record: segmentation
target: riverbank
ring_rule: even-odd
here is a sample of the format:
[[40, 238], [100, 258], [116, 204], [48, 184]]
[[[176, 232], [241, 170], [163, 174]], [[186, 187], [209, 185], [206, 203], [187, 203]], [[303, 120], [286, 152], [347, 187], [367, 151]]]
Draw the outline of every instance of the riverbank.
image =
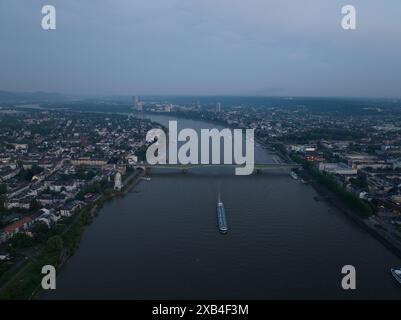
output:
[[[124, 196], [139, 182], [141, 177], [145, 174], [142, 170], [137, 170], [125, 180], [124, 187], [122, 192], [104, 193], [92, 203], [83, 208], [73, 216], [62, 221], [69, 225], [59, 234], [51, 237], [42, 245], [38, 249], [41, 253], [37, 256], [31, 258], [21, 265], [19, 268], [9, 275], [9, 280], [3, 283], [0, 289], [0, 299], [21, 299], [26, 300], [37, 299], [43, 291], [41, 284], [42, 277], [41, 270], [44, 265], [53, 265], [59, 273], [69, 258], [73, 256], [75, 252], [79, 247], [81, 238], [86, 226], [92, 223], [93, 219], [97, 216], [99, 211], [107, 201], [109, 201], [118, 196]], [[58, 246], [49, 246], [49, 241], [55, 242], [57, 238]]]
[[[344, 214], [361, 228], [366, 231], [398, 257], [401, 258], [401, 238], [388, 233], [384, 230], [377, 228], [377, 224], [374, 220], [374, 214], [370, 217], [361, 217], [361, 212], [359, 212], [355, 209], [351, 208], [337, 193], [331, 190], [326, 186], [324, 184], [320, 183], [304, 168], [300, 175], [303, 180], [309, 182], [314, 189], [322, 198], [326, 202], [337, 209]], [[271, 144], [266, 141], [260, 140], [256, 140], [262, 145], [267, 148], [270, 148], [284, 163], [294, 163], [294, 161], [283, 148], [280, 148], [280, 145]]]
[[322, 184], [316, 181], [307, 171], [302, 171], [301, 177], [308, 180], [310, 184], [323, 199], [332, 206], [344, 214], [360, 227], [366, 231], [379, 241], [394, 254], [401, 258], [401, 242], [394, 237], [390, 236], [382, 230], [380, 230], [376, 227], [372, 217], [368, 218], [362, 218], [359, 213], [354, 210], [351, 210], [349, 206], [334, 192]]
[[[377, 224], [374, 220], [374, 214], [370, 217], [361, 217], [361, 213], [356, 210], [351, 208], [337, 193], [331, 190], [323, 184], [318, 182], [306, 169], [303, 169], [301, 175], [300, 175], [302, 179], [309, 182], [314, 189], [322, 198], [326, 202], [337, 209], [344, 214], [361, 228], [366, 231], [398, 257], [401, 258], [401, 239], [383, 230], [377, 228]], [[267, 148], [270, 147], [277, 156], [283, 161], [287, 163], [294, 163], [293, 159], [282, 149], [263, 141], [257, 141]]]

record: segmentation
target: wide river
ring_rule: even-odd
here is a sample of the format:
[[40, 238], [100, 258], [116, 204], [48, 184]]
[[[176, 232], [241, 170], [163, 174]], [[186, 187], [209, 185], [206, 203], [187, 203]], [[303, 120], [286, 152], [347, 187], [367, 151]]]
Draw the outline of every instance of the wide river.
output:
[[[248, 176], [235, 176], [231, 169], [204, 168], [184, 173], [153, 170], [150, 181], [142, 181], [123, 198], [115, 199], [105, 205], [83, 235], [80, 247], [64, 266], [57, 277], [57, 289], [43, 293], [42, 299], [215, 299], [248, 298], [252, 299], [313, 298], [325, 299], [340, 298], [401, 298], [401, 287], [390, 274], [390, 267], [401, 266], [401, 260], [365, 231], [336, 209], [323, 202], [316, 202], [314, 198], [317, 194], [311, 186], [303, 184], [280, 171]], [[229, 231], [226, 235], [219, 234], [217, 227], [216, 202], [219, 191], [226, 208]], [[356, 269], [356, 290], [346, 291], [341, 288], [341, 270], [343, 265], [353, 265]], [[178, 119], [179, 128], [211, 128], [217, 126], [204, 122]], [[255, 155], [256, 162], [272, 162], [276, 157], [257, 145]], [[167, 126], [169, 117], [160, 115], [149, 117], [153, 120]]]

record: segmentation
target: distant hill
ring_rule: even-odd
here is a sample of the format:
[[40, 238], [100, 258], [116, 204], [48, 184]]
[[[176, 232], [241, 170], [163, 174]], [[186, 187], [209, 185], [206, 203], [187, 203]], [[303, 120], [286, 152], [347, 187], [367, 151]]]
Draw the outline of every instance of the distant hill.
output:
[[57, 102], [64, 101], [68, 100], [68, 98], [59, 93], [39, 92], [14, 92], [4, 91], [0, 90], [0, 103], [28, 103], [51, 102]]

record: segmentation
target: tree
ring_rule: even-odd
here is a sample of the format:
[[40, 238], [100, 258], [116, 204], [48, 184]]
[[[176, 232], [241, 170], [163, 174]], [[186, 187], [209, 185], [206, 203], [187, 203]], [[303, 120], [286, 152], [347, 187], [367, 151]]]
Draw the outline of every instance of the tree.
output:
[[37, 199], [32, 199], [31, 203], [30, 204], [30, 209], [33, 211], [39, 210], [41, 208], [40, 204], [35, 200]]
[[33, 246], [34, 242], [34, 240], [28, 234], [24, 233], [18, 233], [12, 237], [11, 240], [11, 244], [13, 248], [20, 249], [27, 248]]
[[49, 236], [50, 232], [50, 230], [48, 226], [44, 223], [43, 222], [35, 224], [32, 230], [35, 235], [36, 240], [43, 243]]
[[352, 185], [358, 188], [365, 189], [369, 188], [368, 187], [368, 184], [366, 180], [362, 177], [358, 177], [356, 178], [351, 178], [350, 181]]
[[[31, 181], [33, 177], [34, 176], [39, 174], [44, 171], [43, 170], [43, 169], [35, 164], [36, 165], [33, 165], [31, 169], [22, 169], [19, 175], [21, 178], [27, 181]], [[22, 168], [22, 165], [21, 166]]]
[[6, 184], [0, 184], [0, 195], [5, 194], [7, 192], [7, 188]]
[[63, 240], [60, 236], [56, 235], [49, 238], [46, 244], [46, 251], [50, 253], [59, 253], [63, 248]]

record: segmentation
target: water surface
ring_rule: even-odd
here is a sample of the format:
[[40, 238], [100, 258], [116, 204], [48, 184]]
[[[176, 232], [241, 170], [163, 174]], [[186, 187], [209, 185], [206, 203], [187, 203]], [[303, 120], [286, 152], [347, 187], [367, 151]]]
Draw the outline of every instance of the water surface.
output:
[[[93, 223], [85, 230], [80, 247], [57, 276], [57, 290], [44, 293], [43, 299], [214, 299], [249, 298], [264, 299], [297, 298], [401, 298], [401, 288], [391, 276], [389, 268], [401, 265], [400, 259], [344, 215], [324, 202], [316, 202], [313, 198], [316, 194], [313, 188], [290, 178], [288, 173], [278, 171], [249, 176], [236, 176], [226, 168], [210, 168], [191, 171], [187, 174], [154, 170], [151, 175], [152, 182], [143, 181], [124, 198], [115, 199], [105, 205]], [[348, 264], [355, 265], [357, 272], [357, 291], [344, 291], [341, 287], [341, 267]], [[227, 235], [219, 234], [217, 226], [216, 201], [219, 191], [226, 208], [229, 231]], [[195, 129], [215, 127], [205, 122], [179, 119], [179, 128], [190, 127]], [[272, 162], [274, 156], [258, 146], [255, 151], [257, 162]], [[152, 115], [152, 119], [166, 125], [169, 117]]]

